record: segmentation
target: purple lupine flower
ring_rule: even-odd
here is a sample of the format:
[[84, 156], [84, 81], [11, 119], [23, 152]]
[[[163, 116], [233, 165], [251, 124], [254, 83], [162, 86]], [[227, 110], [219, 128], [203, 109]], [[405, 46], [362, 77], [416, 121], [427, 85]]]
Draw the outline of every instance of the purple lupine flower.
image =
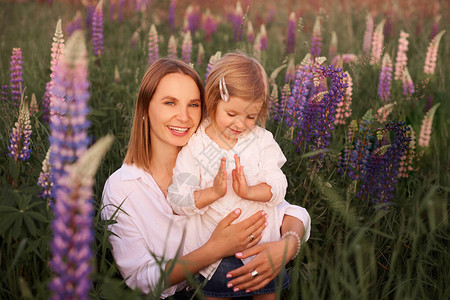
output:
[[85, 4], [86, 8], [86, 21], [85, 19], [86, 24], [86, 28], [89, 30], [93, 24], [93, 20], [97, 5], [88, 2]]
[[148, 55], [148, 64], [150, 65], [154, 62], [159, 59], [159, 54], [158, 37], [158, 33], [154, 24], [152, 24], [150, 30], [149, 34], [148, 47], [149, 54]]
[[266, 28], [264, 24], [262, 24], [260, 30], [259, 48], [260, 52], [261, 51], [267, 50], [267, 33]]
[[55, 217], [52, 225], [54, 236], [51, 244], [52, 256], [50, 264], [55, 276], [50, 284], [54, 299], [88, 299], [91, 282], [89, 276], [91, 270], [90, 261], [92, 257], [90, 245], [93, 239], [91, 225], [93, 212], [92, 203], [83, 197], [90, 197], [89, 193], [69, 177], [68, 171], [69, 165], [73, 163], [86, 151], [89, 141], [87, 134], [89, 123], [87, 119], [88, 109], [87, 102], [89, 95], [88, 89], [89, 85], [87, 78], [88, 65], [85, 42], [82, 32], [76, 31], [68, 41], [64, 53], [55, 69], [53, 93], [57, 97], [64, 98], [64, 101], [52, 102], [52, 109], [56, 114], [51, 116], [50, 126], [51, 130], [50, 143], [52, 150], [50, 156], [51, 174], [54, 185], [51, 194], [55, 201], [54, 206]]
[[23, 161], [27, 161], [30, 157], [31, 150], [30, 147], [30, 138], [32, 133], [30, 120], [30, 116], [28, 108], [28, 103], [22, 99], [20, 106], [18, 119], [12, 132], [10, 136], [10, 146], [8, 146], [8, 155], [14, 158], [15, 162], [19, 160]]
[[215, 62], [221, 58], [221, 52], [219, 51], [218, 50], [215, 54], [210, 57], [207, 67], [205, 77], [205, 84], [206, 86], [206, 81], [211, 69]]
[[287, 54], [293, 53], [295, 49], [295, 44], [296, 24], [296, 19], [295, 12], [291, 12], [290, 17], [289, 15], [288, 25], [286, 53]]
[[386, 102], [390, 100], [391, 93], [392, 71], [392, 62], [390, 58], [389, 54], [386, 53], [383, 58], [382, 63], [380, 76], [379, 81], [378, 90], [378, 94], [383, 101]]
[[100, 0], [93, 14], [92, 21], [92, 37], [94, 53], [95, 56], [100, 57], [102, 56], [104, 50], [103, 37], [103, 0]]
[[[363, 201], [380, 205], [384, 208], [389, 205], [393, 196], [394, 186], [397, 181], [400, 161], [407, 149], [411, 138], [406, 134], [410, 129], [405, 124], [405, 122], [395, 122], [393, 121], [386, 124], [383, 129], [378, 131], [378, 137], [375, 145], [376, 149], [371, 153], [362, 177], [360, 190], [357, 196]], [[393, 139], [390, 145], [380, 145], [386, 136], [388, 138], [393, 135]]]
[[51, 197], [51, 191], [54, 184], [51, 178], [50, 169], [51, 171], [50, 162], [50, 157], [51, 149], [50, 147], [43, 162], [42, 163], [42, 170], [39, 176], [37, 184], [43, 188], [40, 193], [40, 196], [45, 199], [50, 199]]
[[218, 26], [218, 22], [212, 15], [209, 9], [208, 9], [205, 14], [203, 22], [203, 28], [205, 32], [205, 40], [207, 41], [211, 41], [212, 34], [214, 34], [217, 30]]
[[313, 75], [311, 71], [311, 66], [305, 65], [300, 65], [297, 70], [293, 87], [289, 97], [285, 105], [285, 114], [283, 118], [288, 127], [297, 127], [299, 122], [303, 117], [303, 112], [305, 112], [305, 106], [308, 100], [310, 93], [312, 82]]
[[372, 15], [373, 14], [368, 13], [366, 17], [366, 29], [364, 34], [363, 43], [363, 50], [365, 54], [369, 54], [369, 53], [371, 49], [372, 40], [374, 27], [374, 19]]
[[322, 42], [321, 23], [321, 17], [316, 17], [315, 23], [313, 29], [311, 46], [311, 50], [310, 52], [313, 57], [317, 57], [320, 56], [321, 52]]
[[118, 11], [119, 20], [120, 24], [123, 20], [124, 12], [124, 8], [126, 4], [127, 0], [119, 0], [119, 13]]
[[20, 48], [13, 48], [12, 53], [10, 64], [10, 82], [11, 96], [12, 102], [17, 108], [19, 105], [23, 90], [23, 69], [22, 52]]
[[414, 84], [410, 75], [407, 67], [404, 67], [402, 80], [403, 94], [406, 95], [412, 95], [415, 91], [415, 89]]
[[183, 31], [186, 32], [186, 31], [190, 31], [192, 36], [196, 31], [197, 31], [200, 26], [201, 20], [201, 15], [200, 10], [198, 6], [189, 5], [186, 10], [185, 14], [185, 18]]
[[192, 45], [192, 40], [190, 31], [187, 31], [184, 36], [182, 47], [182, 61], [183, 61], [188, 64], [189, 64], [191, 59]]
[[234, 40], [235, 42], [240, 41], [242, 40], [243, 18], [244, 15], [243, 12], [240, 2], [238, 1], [236, 5], [236, 9], [233, 18], [234, 36]]
[[433, 23], [432, 30], [430, 34], [430, 41], [434, 39], [438, 32], [440, 19], [441, 19], [441, 15], [439, 15], [435, 17]]
[[199, 66], [203, 64], [203, 60], [205, 55], [205, 51], [203, 46], [202, 43], [199, 43], [198, 47], [197, 60], [197, 66]]
[[175, 28], [175, 16], [176, 0], [170, 0], [170, 4], [168, 17], [168, 21], [171, 31], [174, 32]]
[[67, 24], [66, 29], [67, 35], [69, 38], [72, 34], [74, 32], [82, 29], [82, 16], [80, 12], [81, 11], [77, 11], [75, 16], [70, 23]]
[[168, 58], [173, 59], [177, 59], [177, 44], [174, 36], [172, 34], [169, 39], [168, 46]]
[[284, 116], [286, 116], [286, 107], [289, 99], [291, 95], [290, 91], [291, 91], [290, 85], [289, 84], [285, 84], [281, 90], [281, 94], [280, 101], [276, 101], [274, 106], [273, 115], [273, 119], [278, 122], [282, 121], [284, 120]]
[[253, 25], [251, 21], [249, 20], [247, 24], [248, 27], [247, 28], [246, 38], [248, 42], [252, 44], [253, 43], [255, 39], [255, 35]]
[[8, 100], [8, 92], [7, 94], [8, 85], [3, 85], [1, 86], [2, 92], [2, 96], [3, 102], [7, 102]]

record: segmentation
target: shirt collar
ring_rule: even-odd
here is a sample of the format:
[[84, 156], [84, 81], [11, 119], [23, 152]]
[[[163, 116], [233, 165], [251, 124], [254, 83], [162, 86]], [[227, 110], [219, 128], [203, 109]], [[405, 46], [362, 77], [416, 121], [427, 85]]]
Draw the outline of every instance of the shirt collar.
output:
[[129, 165], [131, 164], [123, 164], [121, 168], [122, 170], [121, 175], [121, 179], [124, 180], [133, 180], [141, 177], [145, 177], [147, 174], [147, 172], [140, 168], [138, 168], [135, 164]]

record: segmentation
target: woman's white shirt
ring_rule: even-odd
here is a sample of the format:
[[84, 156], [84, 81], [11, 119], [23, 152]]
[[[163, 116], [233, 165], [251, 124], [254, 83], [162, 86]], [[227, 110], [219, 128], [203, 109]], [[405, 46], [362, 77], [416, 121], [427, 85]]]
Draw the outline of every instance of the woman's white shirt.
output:
[[[107, 181], [103, 193], [103, 200], [102, 219], [107, 220], [113, 218], [117, 223], [112, 224], [109, 228], [113, 233], [110, 237], [110, 241], [113, 248], [112, 253], [120, 271], [128, 286], [132, 288], [138, 288], [145, 293], [149, 293], [158, 283], [161, 277], [161, 270], [164, 270], [167, 261], [174, 258], [178, 255], [183, 255], [183, 233], [185, 229], [187, 217], [174, 215], [171, 208], [162, 192], [151, 175], [138, 167], [124, 164], [121, 168], [112, 174]], [[302, 221], [305, 227], [304, 239], [308, 240], [310, 233], [310, 216], [304, 208], [290, 204], [285, 201], [277, 206], [279, 217], [282, 221], [283, 215], [291, 215]], [[161, 296], [166, 298], [184, 287], [185, 282], [166, 289]], [[157, 260], [162, 261], [162, 265], [158, 264]]]

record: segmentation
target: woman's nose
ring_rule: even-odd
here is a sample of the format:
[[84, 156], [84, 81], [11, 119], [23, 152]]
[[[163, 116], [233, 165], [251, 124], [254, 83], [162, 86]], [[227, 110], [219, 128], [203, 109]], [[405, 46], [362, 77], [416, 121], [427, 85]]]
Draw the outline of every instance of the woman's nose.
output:
[[178, 113], [177, 117], [180, 121], [184, 122], [188, 121], [189, 118], [188, 111], [187, 107], [180, 107]]

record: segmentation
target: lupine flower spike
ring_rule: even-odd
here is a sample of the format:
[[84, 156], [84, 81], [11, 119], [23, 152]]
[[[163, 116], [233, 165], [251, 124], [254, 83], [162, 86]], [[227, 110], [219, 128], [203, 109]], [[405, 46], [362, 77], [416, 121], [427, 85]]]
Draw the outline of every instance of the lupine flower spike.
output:
[[378, 89], [378, 94], [383, 101], [385, 103], [390, 100], [391, 87], [392, 75], [392, 62], [390, 58], [389, 54], [386, 53], [383, 58], [380, 75]]
[[[51, 51], [51, 62], [50, 71], [51, 69], [50, 80], [46, 86], [46, 91], [44, 95], [43, 107], [44, 113], [44, 120], [49, 120], [50, 116], [46, 112], [48, 111], [51, 115], [55, 113], [52, 109], [56, 103], [64, 101], [64, 97], [57, 97], [53, 92], [53, 88], [55, 84], [54, 80], [55, 76], [55, 70], [58, 63], [64, 51], [64, 46], [65, 48], [63, 33], [61, 27], [61, 19], [59, 19], [57, 23], [54, 35], [53, 40]], [[47, 96], [49, 101], [47, 104]]]
[[247, 31], [246, 35], [247, 41], [248, 42], [252, 45], [255, 39], [255, 35], [253, 25], [251, 21], [249, 20], [247, 23]]
[[379, 63], [381, 59], [381, 55], [383, 50], [384, 40], [384, 36], [383, 31], [385, 20], [382, 20], [377, 26], [373, 34], [372, 41], [371, 61], [369, 62], [373, 65]]
[[75, 32], [77, 30], [82, 30], [82, 16], [80, 11], [77, 11], [74, 17], [71, 22], [67, 24], [66, 28], [67, 36], [70, 37], [74, 31]]
[[402, 77], [405, 66], [406, 68], [407, 62], [407, 58], [406, 53], [408, 50], [408, 42], [407, 38], [409, 37], [409, 34], [401, 30], [400, 35], [398, 49], [396, 59], [394, 78], [396, 80], [400, 80]]
[[43, 162], [42, 163], [42, 170], [39, 176], [37, 184], [43, 188], [40, 194], [42, 198], [46, 199], [50, 199], [51, 195], [51, 190], [53, 186], [53, 180], [52, 182], [51, 178], [50, 169], [51, 171], [50, 163], [50, 159], [51, 147], [50, 147]]
[[172, 34], [169, 39], [168, 46], [168, 58], [173, 59], [177, 59], [177, 43], [174, 36]]
[[430, 43], [427, 50], [425, 62], [424, 67], [424, 73], [428, 75], [430, 75], [434, 74], [436, 66], [437, 56], [438, 49], [440, 41], [445, 32], [445, 30], [443, 30], [436, 35]]
[[202, 43], [199, 43], [198, 47], [197, 60], [197, 66], [199, 66], [203, 64], [204, 57], [205, 55], [205, 51], [203, 46]]
[[159, 54], [158, 37], [158, 33], [154, 24], [152, 24], [149, 32], [148, 49], [149, 52], [148, 57], [148, 64], [150, 65], [154, 62], [159, 59]]
[[234, 35], [234, 41], [241, 41], [242, 35], [243, 16], [244, 16], [242, 8], [240, 1], [238, 1], [237, 0], [235, 13], [233, 17]]
[[398, 177], [401, 178], [406, 178], [408, 177], [410, 172], [414, 170], [413, 166], [415, 155], [415, 143], [416, 145], [415, 137], [415, 133], [413, 129], [411, 127], [411, 130], [407, 132], [408, 137], [411, 139], [409, 143], [408, 147], [405, 153], [401, 158], [400, 160]]
[[221, 52], [219, 51], [217, 51], [214, 55], [210, 57], [209, 62], [207, 66], [205, 77], [205, 83], [206, 85], [206, 80], [209, 74], [211, 69], [215, 62], [221, 58]]
[[405, 67], [403, 73], [402, 79], [403, 93], [405, 95], [412, 95], [415, 91], [415, 89], [414, 84], [410, 75], [407, 67]]
[[294, 57], [292, 56], [290, 56], [287, 67], [285, 78], [285, 83], [287, 83], [290, 81], [294, 81], [295, 79], [295, 72], [296, 70], [294, 61]]
[[189, 5], [186, 10], [185, 15], [183, 30], [184, 33], [188, 30], [190, 31], [192, 36], [196, 31], [197, 31], [200, 26], [201, 20], [201, 13], [199, 8], [198, 5]]
[[386, 122], [387, 118], [393, 110], [395, 105], [396, 105], [396, 102], [394, 102], [385, 105], [378, 109], [377, 114], [377, 120], [381, 123], [382, 123]]
[[351, 117], [352, 110], [350, 106], [352, 101], [352, 88], [353, 84], [352, 79], [349, 73], [348, 72], [344, 72], [345, 76], [346, 75], [344, 78], [344, 84], [346, 84], [347, 85], [344, 97], [343, 98], [337, 105], [336, 111], [335, 124], [346, 124], [346, 120]]
[[291, 12], [290, 17], [289, 15], [288, 26], [287, 38], [286, 49], [286, 54], [289, 54], [294, 52], [295, 48], [295, 44], [296, 24], [296, 19], [295, 12]]
[[130, 40], [130, 47], [133, 49], [135, 49], [137, 44], [139, 40], [139, 36], [140, 28], [136, 29], [132, 35], [131, 39]]
[[97, 5], [92, 18], [92, 37], [94, 53], [95, 56], [100, 57], [102, 56], [104, 50], [103, 37], [103, 0], [100, 0], [100, 1]]
[[1, 94], [2, 100], [5, 104], [8, 100], [8, 95], [7, 91], [8, 87], [7, 85], [1, 85]]
[[55, 85], [52, 92], [58, 97], [62, 97], [66, 100], [52, 104], [53, 110], [60, 116], [52, 115], [50, 124], [51, 132], [50, 143], [52, 150], [50, 157], [51, 170], [54, 186], [51, 194], [54, 201], [54, 211], [55, 217], [52, 225], [54, 236], [51, 245], [52, 258], [50, 264], [55, 276], [50, 284], [50, 288], [53, 293], [53, 299], [87, 299], [91, 285], [89, 275], [91, 270], [90, 261], [92, 257], [90, 246], [93, 239], [91, 226], [92, 210], [92, 203], [86, 199], [80, 200], [79, 197], [87, 197], [86, 191], [77, 186], [68, 173], [68, 166], [74, 162], [86, 151], [89, 140], [87, 134], [89, 123], [86, 118], [88, 112], [87, 101], [89, 97], [87, 75], [88, 62], [84, 38], [81, 31], [76, 31], [69, 39], [64, 53], [55, 69]]
[[30, 146], [30, 139], [32, 132], [30, 120], [30, 115], [27, 101], [22, 98], [19, 110], [19, 114], [17, 122], [15, 122], [15, 126], [10, 136], [10, 145], [8, 148], [8, 152], [9, 156], [14, 158], [15, 162], [19, 160], [23, 161], [27, 161], [29, 159], [31, 151]]
[[175, 14], [176, 0], [170, 0], [169, 12], [168, 17], [168, 21], [170, 28], [172, 31], [172, 33], [175, 29]]
[[334, 58], [337, 54], [337, 45], [338, 41], [337, 36], [335, 31], [332, 31], [331, 40], [329, 50], [329, 59], [330, 59]]
[[189, 64], [191, 59], [192, 45], [192, 40], [190, 31], [187, 31], [184, 35], [184, 37], [182, 47], [182, 59], [185, 63]]
[[211, 41], [211, 38], [213, 34], [217, 31], [218, 23], [218, 21], [214, 18], [209, 9], [207, 9], [205, 14], [203, 18], [203, 28], [205, 32], [205, 40], [207, 41]]
[[32, 93], [29, 109], [30, 117], [37, 113], [39, 110], [35, 93]]
[[425, 148], [429, 146], [432, 130], [432, 124], [435, 113], [440, 104], [441, 103], [437, 103], [427, 112], [422, 122], [419, 138], [418, 145], [421, 147]]
[[363, 43], [363, 51], [365, 54], [369, 54], [371, 49], [372, 40], [374, 27], [374, 19], [372, 15], [373, 14], [368, 13], [366, 17], [366, 29], [364, 34]]
[[12, 53], [10, 64], [10, 80], [11, 98], [14, 106], [18, 107], [22, 96], [23, 88], [23, 69], [22, 52], [20, 48], [13, 48]]
[[310, 52], [313, 57], [318, 57], [321, 53], [322, 42], [321, 23], [321, 17], [316, 17], [315, 23], [313, 29], [311, 46], [311, 50]]
[[438, 32], [439, 24], [441, 17], [441, 15], [439, 15], [435, 17], [434, 20], [431, 33], [430, 36], [430, 40], [433, 40], [435, 36], [436, 36]]

